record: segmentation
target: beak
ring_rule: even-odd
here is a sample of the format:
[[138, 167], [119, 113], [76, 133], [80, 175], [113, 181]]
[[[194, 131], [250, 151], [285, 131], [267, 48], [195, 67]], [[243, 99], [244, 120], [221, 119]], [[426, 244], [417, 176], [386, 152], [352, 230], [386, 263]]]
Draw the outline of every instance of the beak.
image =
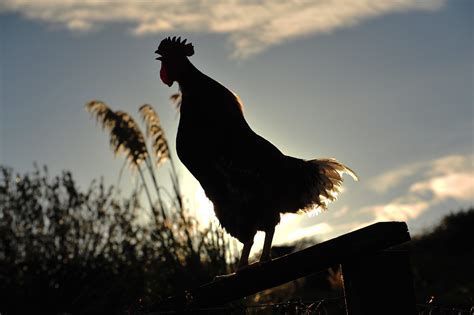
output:
[[[162, 56], [160, 56], [154, 59], [159, 60], [161, 61], [162, 60]], [[156, 49], [155, 54], [159, 54], [158, 49], [157, 51]]]

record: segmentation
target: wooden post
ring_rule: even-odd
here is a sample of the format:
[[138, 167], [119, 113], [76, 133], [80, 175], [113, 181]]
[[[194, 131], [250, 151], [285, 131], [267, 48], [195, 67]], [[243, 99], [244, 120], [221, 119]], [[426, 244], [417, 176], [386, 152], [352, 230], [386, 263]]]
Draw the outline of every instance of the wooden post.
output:
[[408, 252], [404, 251], [398, 251], [386, 250], [378, 253], [351, 258], [350, 260], [342, 264], [342, 268], [347, 315], [359, 315], [374, 314], [397, 315], [402, 314], [406, 315], [417, 314], [414, 294], [412, 273], [410, 268]]
[[223, 305], [230, 302], [311, 274], [321, 271], [345, 261], [350, 261], [352, 257], [362, 257], [405, 242], [411, 239], [405, 222], [380, 222], [291, 254], [273, 260], [263, 264], [254, 264], [238, 273], [201, 286], [197, 288], [193, 288], [159, 303], [151, 307], [150, 311], [176, 310]]

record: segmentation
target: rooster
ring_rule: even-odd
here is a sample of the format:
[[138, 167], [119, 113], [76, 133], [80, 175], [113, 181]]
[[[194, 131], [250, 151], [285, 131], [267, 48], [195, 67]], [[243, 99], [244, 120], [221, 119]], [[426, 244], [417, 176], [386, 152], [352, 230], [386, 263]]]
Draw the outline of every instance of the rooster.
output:
[[222, 227], [231, 235], [243, 243], [243, 247], [237, 271], [247, 267], [255, 234], [259, 231], [266, 232], [260, 262], [270, 261], [270, 251], [276, 225], [280, 222], [280, 214], [305, 212], [318, 208], [326, 209], [329, 202], [334, 200], [341, 189], [343, 173], [347, 173], [357, 180], [356, 174], [349, 168], [334, 159], [322, 159], [304, 160], [285, 155], [271, 143], [253, 131], [244, 118], [241, 101], [237, 95], [196, 68], [188, 58], [194, 54], [194, 48], [192, 44], [175, 37], [162, 40], [155, 52], [159, 55], [156, 59], [161, 61], [160, 77], [163, 83], [170, 87], [178, 81], [181, 94], [180, 117], [176, 142], [177, 153], [181, 161], [199, 182], [214, 206], [215, 213]]

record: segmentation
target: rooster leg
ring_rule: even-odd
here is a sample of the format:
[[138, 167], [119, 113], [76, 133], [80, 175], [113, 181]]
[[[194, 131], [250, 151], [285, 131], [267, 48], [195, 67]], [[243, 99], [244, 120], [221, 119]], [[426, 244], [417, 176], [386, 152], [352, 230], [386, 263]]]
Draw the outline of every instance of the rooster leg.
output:
[[251, 249], [253, 245], [253, 239], [250, 240], [244, 243], [244, 245], [239, 263], [238, 268], [238, 270], [240, 270], [248, 266], [248, 260]]
[[264, 262], [269, 261], [271, 260], [270, 253], [272, 242], [275, 230], [275, 228], [268, 229], [270, 230], [265, 231], [265, 236], [264, 245], [260, 259], [260, 262]]

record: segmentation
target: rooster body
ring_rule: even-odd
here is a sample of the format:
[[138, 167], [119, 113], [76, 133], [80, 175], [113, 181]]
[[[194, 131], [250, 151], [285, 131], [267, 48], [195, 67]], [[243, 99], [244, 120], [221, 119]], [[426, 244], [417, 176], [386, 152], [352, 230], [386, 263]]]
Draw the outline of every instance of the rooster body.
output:
[[280, 213], [295, 213], [299, 211], [308, 211], [317, 207], [326, 208], [328, 202], [335, 199], [341, 188], [342, 173], [348, 173], [356, 178], [354, 172], [334, 159], [304, 160], [285, 155], [271, 143], [254, 132], [247, 123], [243, 115], [240, 99], [232, 92], [194, 67], [187, 57], [194, 52], [192, 47], [179, 40], [169, 38], [162, 41], [157, 51], [162, 57], [156, 58], [162, 61], [161, 76], [164, 83], [171, 86], [175, 80], [180, 84], [181, 95], [180, 118], [177, 136], [177, 153], [182, 162], [200, 183], [208, 198], [212, 201], [217, 218], [227, 232], [244, 244], [239, 267], [245, 267], [248, 263], [248, 257], [256, 232], [260, 230], [266, 233], [264, 248], [261, 257], [261, 262], [270, 259], [270, 249], [275, 227], [280, 222]]

